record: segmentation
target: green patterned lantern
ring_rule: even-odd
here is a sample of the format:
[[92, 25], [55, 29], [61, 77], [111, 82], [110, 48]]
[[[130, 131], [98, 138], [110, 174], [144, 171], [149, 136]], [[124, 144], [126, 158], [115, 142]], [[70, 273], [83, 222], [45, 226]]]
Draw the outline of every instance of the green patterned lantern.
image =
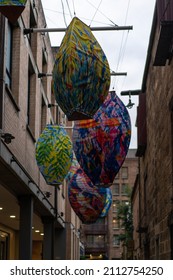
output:
[[106, 56], [98, 42], [92, 33], [90, 27], [85, 24], [76, 17], [74, 17], [67, 29], [66, 33], [63, 39], [57, 54], [53, 70], [52, 91], [54, 93], [57, 103], [70, 121], [76, 120], [91, 119], [104, 101], [108, 94], [110, 83], [110, 68]]
[[72, 146], [71, 140], [66, 131], [62, 126], [54, 125], [47, 125], [46, 127], [40, 136], [36, 144], [36, 159], [38, 167], [44, 178], [49, 185], [58, 185], [62, 183], [70, 168], [72, 161], [73, 157]]
[[0, 0], [0, 11], [4, 16], [8, 18], [10, 22], [15, 23], [23, 11], [25, 7], [27, 0]]

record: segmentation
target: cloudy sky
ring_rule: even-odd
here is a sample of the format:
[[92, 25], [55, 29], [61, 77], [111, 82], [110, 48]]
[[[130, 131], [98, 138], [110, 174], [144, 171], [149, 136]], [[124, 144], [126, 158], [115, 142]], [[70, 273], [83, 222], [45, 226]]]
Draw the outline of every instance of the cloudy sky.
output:
[[[97, 26], [110, 26], [115, 24], [119, 26], [132, 26], [134, 30], [116, 31], [94, 31], [94, 35], [100, 44], [107, 57], [111, 70], [117, 72], [127, 72], [127, 76], [123, 76], [111, 77], [111, 85], [110, 90], [114, 89], [125, 105], [128, 103], [128, 96], [123, 97], [120, 94], [122, 90], [129, 90], [140, 89], [141, 87], [147, 52], [148, 44], [152, 21], [155, 4], [155, 0], [84, 0], [42, 0], [48, 27], [56, 28], [60, 28], [68, 26], [70, 22], [75, 15], [88, 25], [92, 27]], [[135, 104], [132, 109], [128, 109], [131, 118], [132, 126], [132, 136], [130, 148], [136, 148], [137, 144], [136, 137], [136, 129], [135, 125], [136, 117], [136, 107], [138, 104], [138, 97], [132, 96], [132, 100]], [[50, 33], [51, 42], [53, 46], [59, 46], [65, 33], [61, 33]]]

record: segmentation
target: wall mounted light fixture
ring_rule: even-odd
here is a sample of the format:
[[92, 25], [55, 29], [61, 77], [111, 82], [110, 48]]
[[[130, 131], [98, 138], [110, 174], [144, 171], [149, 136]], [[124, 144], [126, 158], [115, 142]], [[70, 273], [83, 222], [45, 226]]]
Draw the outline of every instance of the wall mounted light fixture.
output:
[[132, 90], [122, 91], [121, 94], [123, 96], [129, 96], [129, 101], [127, 105], [125, 106], [129, 109], [131, 109], [135, 104], [136, 103], [132, 103], [131, 98], [132, 95], [139, 95], [141, 91], [140, 89], [138, 90]]
[[6, 144], [10, 144], [13, 139], [15, 139], [15, 138], [12, 134], [8, 133], [0, 133], [0, 137], [4, 139], [4, 141]]

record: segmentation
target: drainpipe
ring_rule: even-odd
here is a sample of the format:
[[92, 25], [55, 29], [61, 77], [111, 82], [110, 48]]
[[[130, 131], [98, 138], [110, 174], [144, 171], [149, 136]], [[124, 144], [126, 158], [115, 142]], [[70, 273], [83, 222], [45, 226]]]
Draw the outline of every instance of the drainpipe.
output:
[[[138, 211], [139, 215], [139, 227], [141, 227], [141, 175], [140, 160], [140, 156], [138, 159], [139, 174], [139, 213]], [[139, 246], [141, 250], [141, 235], [139, 232]]]
[[3, 130], [4, 116], [4, 97], [5, 85], [4, 72], [5, 74], [4, 67], [4, 63], [5, 45], [5, 17], [0, 14], [0, 44], [1, 48], [0, 55], [0, 130]]

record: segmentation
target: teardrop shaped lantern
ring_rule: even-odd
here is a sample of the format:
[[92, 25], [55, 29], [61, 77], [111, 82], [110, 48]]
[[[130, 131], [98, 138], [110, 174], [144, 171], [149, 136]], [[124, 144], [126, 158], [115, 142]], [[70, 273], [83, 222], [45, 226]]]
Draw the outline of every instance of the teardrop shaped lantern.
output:
[[[105, 192], [106, 192], [106, 196], [105, 205], [103, 210], [100, 216], [101, 218], [106, 217], [108, 213], [112, 203], [112, 193], [110, 188], [104, 188]], [[101, 189], [103, 188], [98, 188]]]
[[64, 128], [60, 126], [56, 125], [47, 125], [46, 127], [40, 136], [36, 144], [36, 159], [39, 169], [47, 183], [51, 185], [62, 184], [62, 183], [70, 168], [72, 161], [73, 156], [72, 145], [70, 138]]
[[72, 163], [68, 172], [65, 178], [69, 184], [70, 180], [71, 182], [71, 179], [76, 172], [80, 167], [80, 166], [76, 158], [74, 152], [73, 155]]
[[74, 126], [73, 133], [73, 148], [77, 159], [81, 167], [93, 183], [94, 185], [101, 186], [107, 186], [112, 184], [116, 175], [123, 163], [127, 154], [130, 142], [131, 136], [131, 124], [129, 115], [127, 110], [124, 104], [114, 92], [110, 92], [108, 96], [103, 104], [94, 116], [92, 120], [76, 121]]
[[[105, 206], [106, 202], [107, 195], [106, 188], [99, 188], [94, 186], [90, 180], [86, 175], [81, 168], [77, 168], [77, 166], [73, 166], [72, 168], [73, 170], [68, 178], [69, 179], [68, 184], [68, 193], [69, 201], [71, 205], [72, 208], [81, 221], [86, 224], [90, 224], [95, 222], [99, 218], [103, 211]], [[77, 170], [74, 172], [75, 168]]]
[[110, 82], [110, 71], [107, 59], [101, 47], [92, 33], [89, 27], [76, 17], [74, 17], [67, 29], [66, 33], [57, 54], [53, 70], [52, 89], [58, 104], [67, 116], [68, 120], [73, 120], [88, 119], [92, 118], [95, 113], [103, 102], [108, 94]]
[[8, 18], [10, 22], [15, 23], [25, 8], [25, 7], [27, 0], [0, 0], [0, 11], [4, 16]]

